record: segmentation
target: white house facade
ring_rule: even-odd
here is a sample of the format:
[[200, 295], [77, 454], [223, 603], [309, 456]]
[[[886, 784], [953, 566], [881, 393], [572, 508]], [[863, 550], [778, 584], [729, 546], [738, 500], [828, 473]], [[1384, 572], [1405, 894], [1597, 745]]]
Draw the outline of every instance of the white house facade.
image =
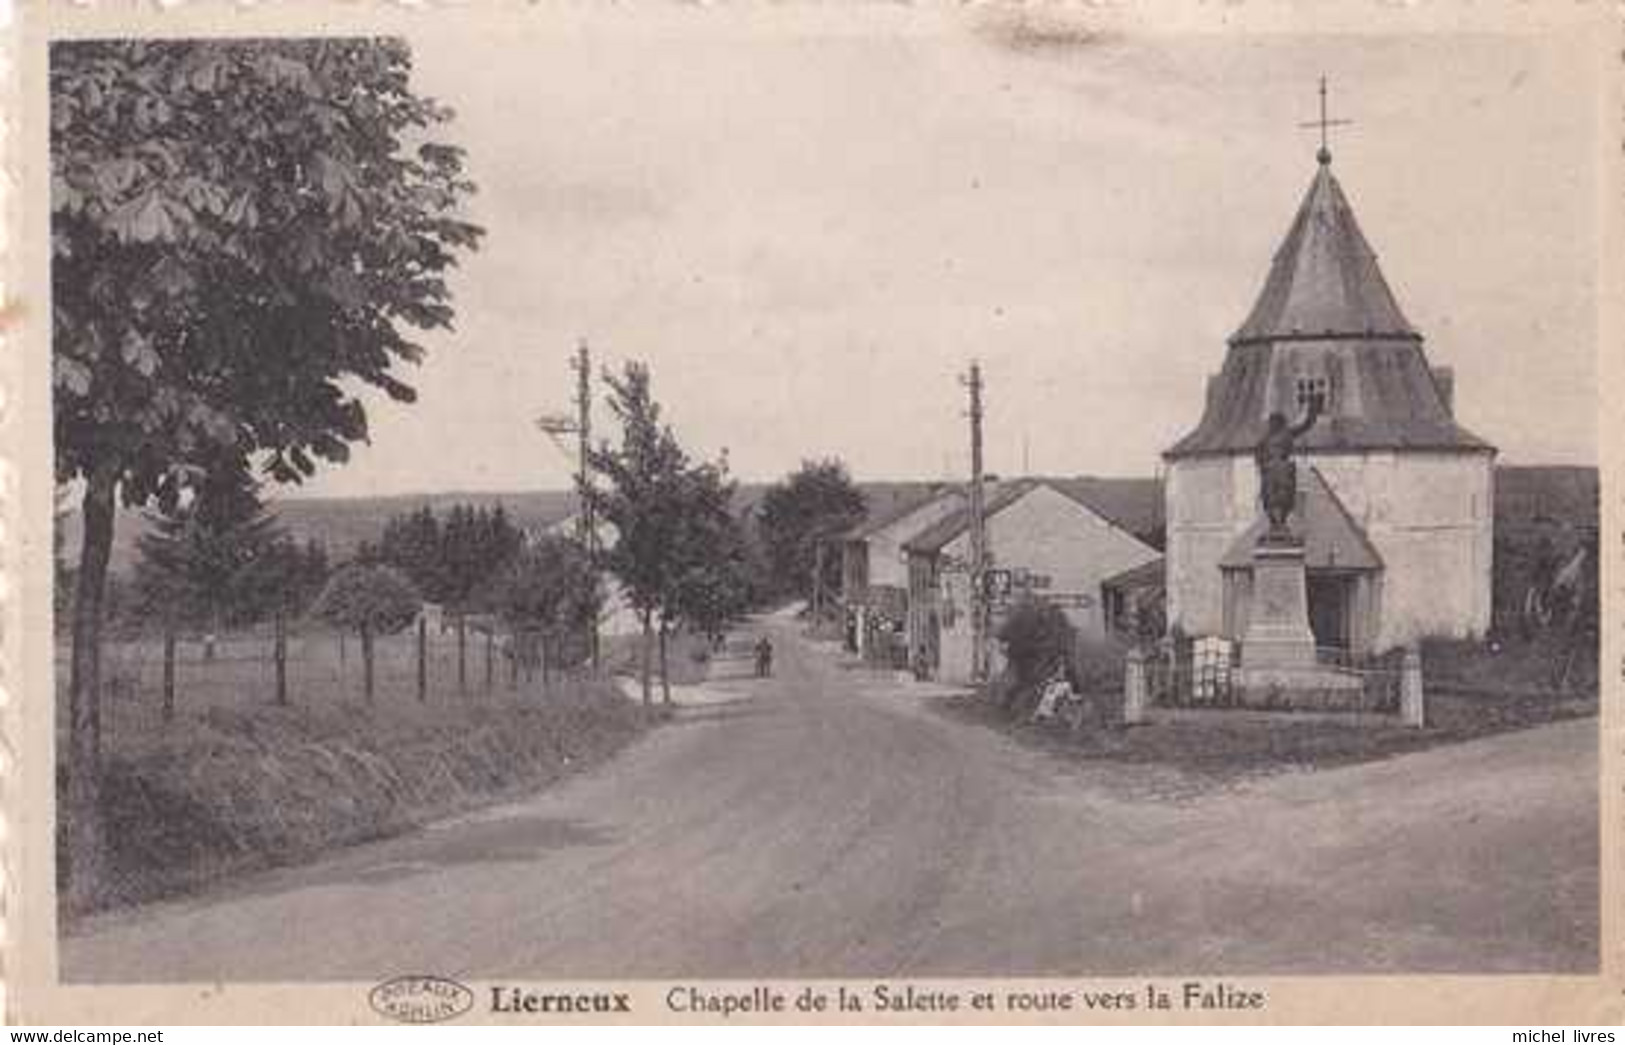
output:
[[[1014, 480], [989, 492], [985, 513], [987, 540], [994, 590], [994, 631], [1010, 606], [1026, 595], [1059, 605], [1081, 636], [1098, 639], [1108, 634], [1100, 589], [1104, 580], [1158, 559], [1159, 552], [1085, 503], [1044, 480]], [[973, 638], [968, 565], [971, 557], [968, 513], [959, 511], [905, 543], [910, 560], [909, 632], [912, 662], [923, 661], [927, 673], [948, 682], [963, 683], [971, 681]]]

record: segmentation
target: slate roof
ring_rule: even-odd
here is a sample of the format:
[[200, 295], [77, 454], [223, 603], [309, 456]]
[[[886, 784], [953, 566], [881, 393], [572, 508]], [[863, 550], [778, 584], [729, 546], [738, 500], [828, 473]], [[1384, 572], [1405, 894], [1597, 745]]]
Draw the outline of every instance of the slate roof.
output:
[[1403, 315], [1328, 163], [1323, 160], [1275, 257], [1259, 297], [1241, 328], [1232, 336], [1222, 369], [1211, 381], [1199, 425], [1163, 453], [1165, 458], [1250, 452], [1263, 433], [1270, 408], [1297, 413], [1293, 382], [1311, 353], [1337, 391], [1334, 406], [1297, 444], [1307, 451], [1394, 449], [1494, 452], [1492, 445], [1457, 423], [1422, 349], [1422, 338]]
[[842, 539], [846, 541], [862, 541], [940, 498], [958, 492], [960, 488], [950, 484], [931, 484], [920, 489], [896, 496], [880, 507], [871, 503], [869, 516], [843, 534]]
[[[1138, 539], [1145, 540], [1139, 535], [1161, 524], [1161, 484], [1153, 481], [1083, 477], [1064, 479], [1024, 477], [1007, 481], [989, 488], [985, 497], [984, 516], [991, 517], [1040, 486], [1047, 486]], [[935, 553], [969, 529], [970, 515], [968, 507], [957, 510], [903, 543], [906, 552]], [[1116, 499], [1116, 504], [1101, 504], [1107, 498]]]
[[1147, 588], [1159, 588], [1165, 585], [1166, 564], [1164, 557], [1159, 557], [1113, 575], [1101, 581], [1101, 587], [1124, 591]]
[[[1383, 570], [1383, 559], [1317, 468], [1300, 469], [1298, 503], [1289, 521], [1290, 530], [1304, 543], [1306, 569]], [[1267, 519], [1261, 516], [1230, 545], [1219, 564], [1221, 570], [1251, 569], [1253, 551], [1268, 525]]]
[[1376, 255], [1365, 238], [1327, 159], [1322, 160], [1285, 238], [1276, 253], [1263, 288], [1247, 319], [1231, 338], [1231, 344], [1302, 336], [1419, 337], [1404, 315], [1377, 264]]
[[[903, 543], [907, 552], [933, 553], [939, 551], [968, 529], [971, 516], [968, 506], [952, 513]], [[1036, 480], [1020, 479], [1000, 484], [987, 490], [984, 496], [983, 518], [990, 517], [1020, 499], [1039, 485]]]

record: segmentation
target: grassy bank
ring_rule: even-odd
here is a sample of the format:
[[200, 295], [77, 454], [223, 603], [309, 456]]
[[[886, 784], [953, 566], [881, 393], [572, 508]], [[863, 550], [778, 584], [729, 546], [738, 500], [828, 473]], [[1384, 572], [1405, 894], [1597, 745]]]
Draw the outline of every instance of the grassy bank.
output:
[[114, 907], [191, 891], [229, 875], [311, 859], [336, 847], [390, 835], [463, 809], [525, 792], [601, 761], [637, 737], [644, 728], [636, 708], [600, 680], [562, 682], [544, 697], [531, 691], [464, 702], [417, 705], [395, 700], [385, 709], [342, 700], [318, 705], [213, 707], [179, 718], [167, 728], [125, 737], [106, 753], [103, 812], [108, 838], [110, 873], [90, 909]]

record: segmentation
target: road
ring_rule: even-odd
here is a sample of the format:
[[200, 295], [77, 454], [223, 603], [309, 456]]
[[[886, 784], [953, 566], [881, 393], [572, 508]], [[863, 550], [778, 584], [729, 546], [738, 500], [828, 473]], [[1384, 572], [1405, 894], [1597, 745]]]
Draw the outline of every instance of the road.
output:
[[1029, 975], [1133, 973], [1502, 972], [1594, 970], [1598, 959], [1596, 721], [1571, 722], [1349, 768], [1283, 775], [1184, 802], [1131, 797], [1098, 783], [1110, 765], [1081, 772], [990, 730], [932, 713], [919, 688], [841, 666], [834, 652], [802, 643], [783, 622], [767, 621], [777, 643], [777, 678], [713, 681], [707, 698], [609, 763], [531, 798], [299, 867], [248, 877], [210, 895], [92, 918], [63, 942], [64, 979], [109, 982], [377, 979], [396, 972], [429, 971], [456, 977], [598, 978]]

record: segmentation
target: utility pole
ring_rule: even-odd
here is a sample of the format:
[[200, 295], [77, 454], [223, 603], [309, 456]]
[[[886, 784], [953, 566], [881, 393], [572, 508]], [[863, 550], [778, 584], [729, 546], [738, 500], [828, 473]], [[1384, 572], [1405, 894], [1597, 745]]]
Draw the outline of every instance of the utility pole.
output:
[[[573, 365], [577, 375], [577, 430], [579, 438], [578, 462], [579, 536], [588, 561], [588, 573], [593, 592], [597, 594], [599, 582], [598, 532], [596, 522], [595, 492], [590, 466], [591, 426], [591, 357], [587, 340], [583, 338], [579, 341]], [[595, 606], [588, 634], [592, 668], [596, 672], [600, 666], [600, 639], [598, 615]]]
[[[591, 356], [587, 340], [582, 337], [571, 360], [571, 367], [576, 374], [575, 415], [543, 414], [535, 422], [567, 458], [573, 455], [565, 436], [577, 436], [573, 454], [577, 465], [575, 480], [578, 494], [577, 539], [587, 560], [589, 579], [595, 596], [599, 589], [600, 563], [595, 491], [590, 460], [591, 434]], [[600, 636], [599, 621], [595, 610], [589, 628], [589, 645], [592, 668], [596, 671], [600, 665]]]
[[973, 360], [963, 382], [968, 389], [971, 444], [971, 477], [969, 493], [971, 552], [970, 575], [970, 611], [972, 627], [972, 659], [971, 670], [973, 681], [985, 682], [988, 674], [987, 550], [983, 480], [983, 383], [979, 363]]

